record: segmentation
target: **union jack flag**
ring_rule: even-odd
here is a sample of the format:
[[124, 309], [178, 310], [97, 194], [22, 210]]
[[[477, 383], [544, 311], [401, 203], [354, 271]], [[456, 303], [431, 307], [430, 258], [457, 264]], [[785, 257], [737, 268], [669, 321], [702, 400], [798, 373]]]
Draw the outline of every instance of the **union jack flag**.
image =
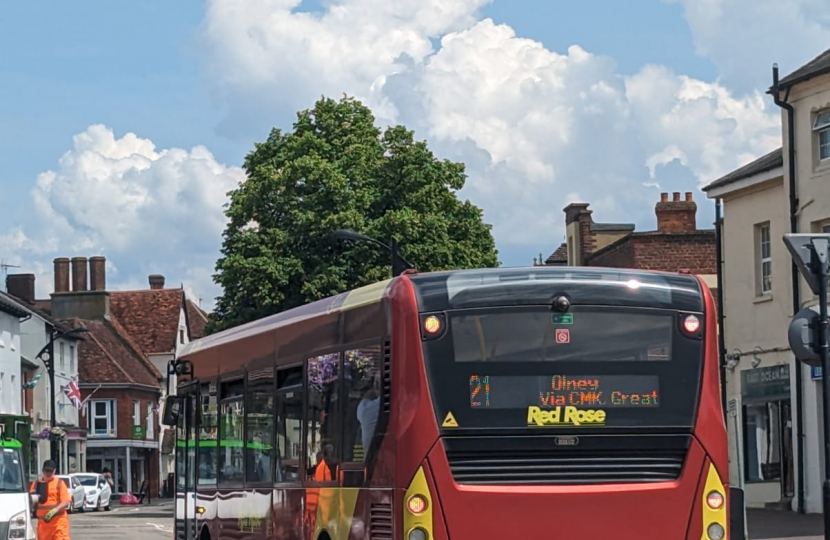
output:
[[80, 389], [77, 380], [73, 377], [69, 382], [64, 388], [64, 392], [67, 397], [72, 403], [76, 408], [80, 409], [83, 405]]

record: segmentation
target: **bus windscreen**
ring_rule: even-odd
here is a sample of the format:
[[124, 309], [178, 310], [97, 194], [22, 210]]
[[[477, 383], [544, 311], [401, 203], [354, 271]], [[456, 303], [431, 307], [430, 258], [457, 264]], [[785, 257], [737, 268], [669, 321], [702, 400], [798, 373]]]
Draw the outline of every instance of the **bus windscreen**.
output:
[[608, 306], [573, 306], [568, 313], [556, 313], [548, 306], [518, 307], [449, 311], [445, 313], [446, 328], [440, 337], [423, 341], [431, 394], [439, 424], [442, 428], [483, 430], [551, 427], [642, 428], [691, 428], [695, 415], [703, 354], [702, 341], [681, 331], [679, 313], [673, 310]]

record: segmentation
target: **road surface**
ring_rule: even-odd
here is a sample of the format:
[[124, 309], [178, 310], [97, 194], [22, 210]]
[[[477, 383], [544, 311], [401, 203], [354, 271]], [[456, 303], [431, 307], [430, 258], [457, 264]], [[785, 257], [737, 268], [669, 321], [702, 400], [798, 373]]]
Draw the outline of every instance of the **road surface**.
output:
[[71, 536], [72, 540], [171, 540], [173, 536], [173, 508], [169, 503], [158, 506], [133, 506], [115, 507], [110, 511], [78, 513], [70, 516]]

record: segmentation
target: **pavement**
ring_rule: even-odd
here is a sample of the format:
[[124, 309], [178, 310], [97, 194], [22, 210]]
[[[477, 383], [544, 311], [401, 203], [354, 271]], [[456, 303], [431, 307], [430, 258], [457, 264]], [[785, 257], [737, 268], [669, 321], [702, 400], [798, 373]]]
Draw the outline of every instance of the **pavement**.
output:
[[114, 539], [125, 540], [169, 540], [173, 537], [174, 517], [172, 500], [154, 501], [150, 504], [122, 506], [116, 504], [114, 499], [111, 511], [77, 513], [70, 516], [70, 535], [73, 540], [110, 540]]
[[749, 533], [749, 540], [824, 540], [823, 518], [822, 514], [799, 514], [789, 511], [773, 510], [747, 509], [747, 522]]

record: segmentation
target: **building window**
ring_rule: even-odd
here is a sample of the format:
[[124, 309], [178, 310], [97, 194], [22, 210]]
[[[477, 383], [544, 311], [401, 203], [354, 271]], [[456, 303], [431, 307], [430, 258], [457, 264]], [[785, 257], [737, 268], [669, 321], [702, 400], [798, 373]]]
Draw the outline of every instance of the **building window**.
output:
[[817, 115], [814, 123], [813, 130], [817, 136], [819, 161], [830, 160], [830, 111], [823, 111]]
[[151, 440], [154, 438], [154, 403], [150, 401], [147, 405], [146, 430], [146, 439]]
[[101, 400], [99, 401], [94, 401], [90, 404], [92, 415], [90, 419], [90, 428], [94, 437], [116, 437], [116, 404], [114, 400]]
[[140, 401], [134, 399], [133, 404], [133, 426], [141, 426], [140, 417]]
[[770, 227], [769, 223], [756, 225], [755, 235], [756, 239], [756, 288], [758, 296], [771, 294], [771, 276], [772, 272]]
[[65, 343], [61, 342], [59, 346], [59, 353], [60, 369], [61, 373], [65, 373]]
[[70, 345], [69, 351], [70, 369], [70, 374], [72, 374], [76, 372], [75, 365], [75, 345]]
[[179, 334], [179, 338], [180, 344], [184, 344], [185, 342], [185, 334], [184, 329], [180, 329]]

